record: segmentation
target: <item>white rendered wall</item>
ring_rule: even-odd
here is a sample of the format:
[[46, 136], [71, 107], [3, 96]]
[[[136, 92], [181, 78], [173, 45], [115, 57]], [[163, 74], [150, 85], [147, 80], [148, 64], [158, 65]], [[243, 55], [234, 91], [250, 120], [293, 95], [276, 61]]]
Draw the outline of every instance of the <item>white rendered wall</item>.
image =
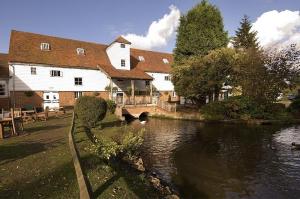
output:
[[[117, 69], [128, 70], [130, 70], [130, 46], [129, 44], [125, 44], [125, 48], [121, 48], [121, 43], [116, 42], [112, 44], [106, 49], [106, 51], [112, 65]], [[125, 67], [122, 67], [121, 64], [121, 59], [124, 59], [125, 61]]]
[[[13, 64], [15, 71], [15, 91], [26, 91], [30, 90], [39, 91], [105, 91], [105, 87], [109, 84], [110, 80], [108, 79], [106, 75], [99, 70], [79, 69], [70, 68], [54, 67], [37, 65], [19, 64]], [[58, 70], [62, 71], [63, 75], [62, 77], [50, 77], [50, 70]], [[74, 80], [75, 77], [82, 77], [83, 85], [75, 85]], [[36, 75], [31, 75], [31, 67], [36, 67]], [[11, 78], [9, 84], [10, 90], [13, 90], [13, 78]], [[9, 67], [11, 77], [13, 74], [13, 68], [11, 64]]]
[[146, 73], [154, 78], [152, 83], [155, 88], [159, 91], [174, 91], [174, 86], [172, 82], [171, 81], [167, 81], [165, 80], [165, 76], [170, 76], [170, 74], [166, 73], [152, 73], [148, 72]]

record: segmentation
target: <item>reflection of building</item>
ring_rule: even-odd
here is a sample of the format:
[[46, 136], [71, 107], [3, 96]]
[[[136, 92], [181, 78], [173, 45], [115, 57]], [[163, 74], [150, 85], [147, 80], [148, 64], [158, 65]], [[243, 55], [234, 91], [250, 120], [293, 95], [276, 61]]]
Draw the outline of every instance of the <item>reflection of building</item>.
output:
[[[139, 104], [152, 103], [154, 99], [157, 100], [157, 96], [162, 100], [167, 100], [178, 101], [174, 88], [170, 78], [171, 65], [173, 61], [172, 54], [149, 51], [131, 48], [131, 43], [122, 37], [119, 37], [109, 45], [98, 44], [24, 32], [16, 31], [12, 31], [10, 41], [9, 54], [0, 56], [1, 71], [0, 76], [0, 107], [7, 107], [8, 99], [18, 107], [22, 107], [26, 105], [39, 106], [45, 105], [55, 108], [59, 106], [70, 106], [74, 105], [75, 100], [82, 95], [93, 95], [100, 96], [106, 99], [112, 99], [121, 104]], [[6, 73], [1, 73], [3, 69]]]

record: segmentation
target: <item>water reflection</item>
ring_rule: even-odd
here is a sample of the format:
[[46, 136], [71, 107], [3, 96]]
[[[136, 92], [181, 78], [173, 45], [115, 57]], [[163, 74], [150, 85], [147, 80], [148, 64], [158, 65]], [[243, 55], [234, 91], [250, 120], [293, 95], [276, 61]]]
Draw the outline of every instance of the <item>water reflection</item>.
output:
[[[150, 119], [146, 126], [145, 141], [143, 151], [146, 166], [161, 174], [163, 178], [177, 187], [185, 198], [300, 198], [300, 151], [290, 151], [291, 141], [300, 142], [300, 126], [295, 126], [287, 128], [280, 126], [256, 126], [216, 124], [205, 124], [197, 122], [169, 120]], [[138, 122], [131, 125], [138, 129], [142, 127]]]

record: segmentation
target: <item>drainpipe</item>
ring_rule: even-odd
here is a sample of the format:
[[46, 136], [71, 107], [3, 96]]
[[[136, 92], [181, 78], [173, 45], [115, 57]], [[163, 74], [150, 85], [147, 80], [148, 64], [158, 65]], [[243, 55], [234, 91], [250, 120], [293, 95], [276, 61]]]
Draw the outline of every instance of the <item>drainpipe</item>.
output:
[[13, 97], [12, 95], [13, 103], [13, 108], [14, 110], [16, 106], [15, 101], [15, 66], [13, 65], [11, 65], [13, 69], [13, 78], [12, 76], [13, 80], [12, 78], [13, 83], [12, 81], [13, 87]]

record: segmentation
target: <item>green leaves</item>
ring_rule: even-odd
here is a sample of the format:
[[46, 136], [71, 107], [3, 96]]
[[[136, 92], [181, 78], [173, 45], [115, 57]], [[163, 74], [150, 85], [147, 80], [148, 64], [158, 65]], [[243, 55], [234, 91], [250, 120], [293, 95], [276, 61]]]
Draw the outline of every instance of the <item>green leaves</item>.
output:
[[226, 47], [228, 43], [228, 37], [227, 33], [224, 29], [223, 20], [221, 14], [219, 10], [216, 6], [212, 5], [207, 1], [203, 1], [192, 9], [185, 15], [181, 17], [180, 21], [180, 25], [177, 32], [178, 32], [177, 36], [176, 45], [174, 52], [175, 63], [179, 64], [184, 62], [181, 62], [193, 56], [199, 56], [208, 55], [209, 51], [213, 50], [217, 48]]

